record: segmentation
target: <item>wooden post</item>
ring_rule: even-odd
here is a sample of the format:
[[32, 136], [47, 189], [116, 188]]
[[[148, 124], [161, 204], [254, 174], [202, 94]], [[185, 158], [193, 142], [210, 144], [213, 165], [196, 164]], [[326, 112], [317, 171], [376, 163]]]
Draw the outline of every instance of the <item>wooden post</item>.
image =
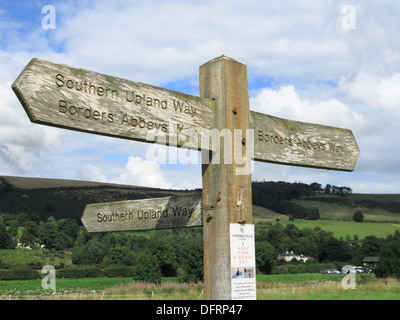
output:
[[[231, 144], [221, 143], [220, 156], [218, 164], [212, 156], [208, 164], [203, 162], [202, 168], [203, 180], [203, 209], [204, 257], [204, 298], [208, 300], [214, 300], [231, 299], [230, 234], [230, 223], [252, 223], [251, 173], [245, 174], [237, 174], [237, 169], [244, 166], [235, 163], [235, 152], [247, 157], [248, 164], [251, 160], [251, 154], [247, 152], [246, 129], [250, 129], [250, 118], [247, 73], [247, 66], [225, 56], [221, 56], [208, 62], [200, 67], [200, 97], [215, 100], [216, 104], [215, 128], [220, 132], [225, 129], [231, 132]], [[234, 130], [242, 130], [242, 140], [239, 145], [234, 143]], [[226, 147], [231, 147], [230, 155], [232, 162], [225, 155]], [[203, 160], [208, 159], [209, 151], [203, 150]]]
[[[252, 224], [251, 160], [290, 165], [348, 171], [353, 171], [360, 152], [353, 135], [350, 130], [288, 120], [249, 111], [247, 66], [222, 55], [200, 67], [200, 98], [165, 89], [37, 59], [33, 59], [14, 82], [12, 87], [32, 122], [85, 132], [152, 143], [160, 143], [202, 151], [203, 193], [203, 217], [199, 218], [198, 202], [183, 205], [180, 199], [165, 199], [151, 200], [151, 210], [155, 211], [153, 224], [140, 225], [134, 221], [129, 203], [105, 204], [103, 213], [90, 207], [83, 220], [94, 227], [93, 231], [104, 231], [136, 229], [180, 227], [197, 224], [203, 219], [204, 247], [204, 298], [209, 299], [255, 298], [254, 294], [241, 297], [241, 282], [235, 281], [232, 291], [230, 245], [231, 230], [235, 231], [237, 224]], [[170, 216], [168, 207], [173, 204], [186, 212], [183, 219]], [[134, 208], [139, 206], [138, 220], [142, 220], [139, 211], [144, 213], [142, 205], [148, 201], [133, 202]], [[120, 224], [105, 225], [98, 226], [106, 220]], [[207, 141], [211, 135], [212, 141], [221, 140], [216, 146]], [[239, 226], [240, 233], [250, 228]], [[251, 274], [253, 266], [247, 268], [247, 275]], [[193, 224], [190, 220], [192, 213], [195, 217]], [[126, 218], [132, 220], [128, 226]], [[233, 233], [231, 238], [238, 239]]]

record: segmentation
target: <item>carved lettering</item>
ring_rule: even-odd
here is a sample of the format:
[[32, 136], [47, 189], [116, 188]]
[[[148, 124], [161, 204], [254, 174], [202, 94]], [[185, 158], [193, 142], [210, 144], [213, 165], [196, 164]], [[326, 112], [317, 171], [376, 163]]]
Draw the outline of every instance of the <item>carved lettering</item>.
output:
[[194, 209], [194, 208], [179, 207], [175, 207], [173, 208], [172, 208], [174, 216], [188, 216], [190, 218], [192, 216]]
[[195, 211], [195, 207], [181, 207], [177, 206], [177, 207], [168, 208], [163, 210], [143, 209], [138, 209], [136, 215], [132, 212], [119, 212], [115, 211], [109, 212], [97, 212], [97, 222], [101, 223], [104, 222], [126, 222], [130, 220], [145, 221], [145, 220], [154, 219], [168, 218], [170, 213], [169, 209], [172, 209], [172, 215], [169, 217], [186, 217], [190, 219]]
[[192, 117], [193, 117], [198, 114], [196, 108], [188, 105], [186, 105], [182, 102], [175, 100], [173, 100], [173, 105], [176, 112], [184, 113], [189, 115]]
[[123, 213], [113, 212], [109, 213], [99, 212], [97, 214], [97, 221], [100, 222], [114, 222], [119, 221], [132, 220], [134, 216], [132, 212], [128, 213]]
[[168, 107], [168, 103], [167, 99], [159, 100], [161, 99], [151, 97], [144, 94], [141, 94], [134, 91], [130, 91], [126, 90], [126, 101], [132, 103], [136, 104], [134, 105], [139, 105], [151, 107], [158, 107], [163, 109], [167, 109]]
[[330, 142], [326, 142], [314, 141], [307, 139], [296, 138], [291, 138], [283, 137], [279, 135], [266, 133], [261, 130], [258, 130], [258, 140], [277, 145], [287, 146], [291, 147], [296, 146], [303, 149], [321, 151], [328, 151], [333, 152], [344, 153], [344, 147], [340, 145]]
[[80, 118], [84, 118], [88, 119], [106, 121], [104, 122], [113, 123], [114, 121], [114, 116], [112, 113], [100, 112], [96, 110], [91, 107], [86, 107], [76, 106], [69, 104], [65, 101], [63, 100], [59, 100], [59, 102], [58, 111], [61, 113]]
[[[79, 93], [84, 93], [101, 97], [109, 98], [115, 100], [119, 100], [120, 97], [119, 90], [100, 86], [90, 81], [75, 80], [67, 78], [64, 74], [60, 73], [55, 75], [55, 83], [58, 88], [66, 88], [69, 90], [73, 90]], [[139, 91], [135, 89], [136, 90], [125, 90], [125, 97], [124, 101], [136, 106], [145, 107], [152, 107], [167, 110], [169, 105], [167, 97], [155, 97]], [[197, 108], [192, 106], [187, 103], [180, 100], [172, 99], [173, 108], [170, 109], [180, 114], [184, 114], [190, 116], [190, 117], [199, 116]], [[129, 121], [125, 115], [122, 121], [124, 123], [132, 123], [135, 127], [135, 121]], [[75, 106], [72, 106], [71, 115], [80, 114], [79, 110], [75, 110]], [[94, 116], [96, 120], [100, 119], [98, 112], [98, 110]], [[61, 107], [60, 112], [67, 113], [65, 109]], [[161, 129], [165, 132], [167, 132], [164, 124]], [[148, 129], [151, 130], [152, 125], [150, 122]]]
[[131, 126], [137, 128], [152, 130], [154, 129], [159, 130], [161, 130], [166, 133], [168, 132], [168, 124], [166, 123], [162, 123], [154, 121], [146, 121], [148, 120], [141, 118], [143, 117], [136, 117], [131, 115], [125, 114], [124, 114], [121, 121], [121, 125], [126, 125]]
[[97, 86], [91, 82], [83, 81], [76, 81], [69, 79], [66, 80], [63, 74], [60, 73], [56, 75], [56, 84], [58, 88], [66, 87], [66, 88], [77, 91], [99, 96], [109, 98], [116, 100], [118, 99], [119, 95], [118, 91], [115, 89], [105, 88], [101, 86]]
[[167, 218], [168, 216], [168, 209], [164, 210], [145, 210], [139, 209], [138, 212], [138, 219], [140, 220], [144, 219], [144, 220], [148, 219], [152, 219]]

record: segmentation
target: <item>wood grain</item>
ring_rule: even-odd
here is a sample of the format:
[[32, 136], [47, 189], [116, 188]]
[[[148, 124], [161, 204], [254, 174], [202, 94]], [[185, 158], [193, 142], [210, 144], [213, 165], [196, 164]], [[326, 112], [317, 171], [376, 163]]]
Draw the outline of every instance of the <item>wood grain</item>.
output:
[[201, 128], [208, 128], [214, 117], [214, 102], [209, 100], [141, 83], [110, 76], [82, 69], [75, 68], [38, 59], [32, 59], [13, 84], [12, 87], [32, 122], [85, 132], [92, 133], [145, 142], [152, 142], [201, 150]]
[[[202, 165], [203, 179], [203, 201], [204, 211], [203, 215], [204, 271], [204, 298], [216, 300], [225, 299], [231, 299], [230, 238], [230, 223], [252, 223], [251, 176], [251, 170], [238, 173], [242, 167], [235, 162], [229, 163], [220, 162], [216, 163], [212, 157], [210, 163]], [[249, 101], [247, 83], [247, 66], [225, 56], [221, 56], [205, 64], [200, 67], [200, 96], [216, 100], [216, 121], [214, 125], [216, 129], [221, 130], [227, 129], [241, 133], [242, 139], [246, 136], [246, 129], [250, 129]], [[250, 154], [247, 150], [247, 143], [243, 140], [243, 143], [228, 151], [232, 159], [238, 154], [243, 157], [247, 158], [247, 164], [251, 162]], [[225, 148], [223, 144], [220, 153], [225, 156]], [[209, 151], [203, 151], [203, 159]]]
[[157, 198], [112, 202], [104, 203], [88, 204], [83, 213], [81, 220], [83, 224], [88, 232], [103, 232], [130, 231], [177, 228], [192, 227], [202, 226], [202, 197], [201, 193], [194, 193], [181, 196], [176, 196]]
[[345, 171], [353, 171], [360, 152], [355, 139], [351, 130], [333, 127], [288, 120], [255, 112], [251, 112], [251, 126], [254, 131], [254, 159], [260, 161], [288, 165]]
[[[216, 146], [207, 139], [203, 139], [204, 134], [216, 128], [215, 103], [214, 99], [193, 96], [141, 83], [37, 59], [32, 59], [12, 85], [30, 120], [36, 123], [68, 129], [120, 138], [200, 150], [215, 150]], [[251, 158], [258, 161], [297, 166], [346, 171], [353, 171], [360, 152], [351, 130], [283, 119], [250, 111], [250, 127], [253, 131], [254, 151]], [[232, 105], [232, 113], [238, 112], [238, 106]], [[249, 117], [243, 113], [239, 117]], [[220, 132], [227, 128], [219, 128]]]

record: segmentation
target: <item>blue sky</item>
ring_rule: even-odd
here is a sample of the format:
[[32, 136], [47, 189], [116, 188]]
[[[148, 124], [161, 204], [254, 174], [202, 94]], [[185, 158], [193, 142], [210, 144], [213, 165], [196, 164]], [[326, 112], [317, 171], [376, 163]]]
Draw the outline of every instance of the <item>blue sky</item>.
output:
[[[398, 40], [400, 8], [399, 1], [366, 0], [362, 1], [311, 0], [263, 1], [214, 0], [210, 1], [130, 1], [126, 0], [106, 1], [53, 1], [1, 0], [0, 5], [0, 144], [0, 175], [7, 175], [87, 180], [167, 188], [201, 188], [201, 164], [166, 164], [150, 162], [146, 158], [147, 144], [87, 134], [32, 124], [11, 89], [11, 84], [29, 61], [35, 57], [162, 87], [195, 95], [199, 94], [198, 67], [223, 53], [247, 65], [251, 110], [294, 120], [348, 128], [352, 130], [362, 153], [354, 172], [348, 173], [258, 163], [254, 163], [253, 180], [266, 180], [329, 184], [351, 187], [354, 192], [383, 193], [400, 193], [400, 150], [398, 140], [400, 133], [400, 44]], [[55, 10], [56, 29], [46, 29], [42, 27], [44, 5], [52, 5]], [[343, 8], [347, 5], [354, 9], [353, 14]]]

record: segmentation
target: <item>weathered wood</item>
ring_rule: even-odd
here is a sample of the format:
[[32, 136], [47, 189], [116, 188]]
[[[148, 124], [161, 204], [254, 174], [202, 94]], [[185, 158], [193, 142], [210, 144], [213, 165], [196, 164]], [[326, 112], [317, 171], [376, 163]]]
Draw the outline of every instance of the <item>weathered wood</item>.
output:
[[[146, 142], [151, 142], [200, 150], [215, 150], [215, 146], [202, 137], [215, 127], [215, 102], [211, 99], [197, 97], [137, 82], [122, 79], [82, 69], [75, 68], [38, 59], [32, 59], [14, 83], [12, 87], [32, 122], [74, 130]], [[288, 120], [250, 111], [251, 123], [250, 128], [254, 130], [254, 160], [289, 165], [347, 171], [353, 171], [360, 151], [350, 130]]]
[[146, 142], [156, 142], [164, 144], [201, 150], [201, 128], [208, 128], [214, 116], [214, 102], [209, 100], [141, 83], [108, 76], [103, 74], [37, 59], [32, 59], [15, 81], [12, 87], [32, 122], [74, 130]]
[[[241, 167], [234, 160], [231, 164], [227, 164], [223, 161], [214, 164], [212, 157], [210, 163], [202, 165], [203, 179], [203, 204], [204, 210], [203, 214], [204, 260], [204, 299], [231, 299], [230, 239], [229, 234], [230, 223], [252, 223], [251, 180], [251, 174], [237, 174], [237, 169]], [[249, 100], [247, 85], [247, 70], [246, 66], [232, 59], [222, 56], [200, 66], [200, 97], [216, 100], [216, 117], [215, 128], [219, 130], [227, 129], [232, 131], [241, 129], [243, 138], [246, 138], [246, 129], [250, 128]], [[232, 134], [231, 146], [235, 146], [230, 151], [233, 160], [235, 152], [247, 158], [249, 164], [251, 154], [247, 151], [245, 139], [238, 147], [234, 143]], [[208, 156], [208, 151], [203, 151], [203, 158]], [[224, 149], [219, 152], [224, 155]]]
[[251, 126], [254, 131], [254, 160], [289, 165], [345, 171], [353, 171], [360, 152], [351, 130], [338, 128], [283, 119], [255, 112], [251, 112]]
[[[146, 142], [151, 142], [202, 150], [203, 195], [197, 194], [183, 198], [173, 197], [116, 202], [87, 205], [81, 220], [89, 232], [103, 232], [204, 226], [204, 299], [232, 299], [230, 245], [230, 224], [251, 224], [252, 220], [250, 160], [255, 160], [289, 165], [348, 171], [353, 171], [359, 154], [359, 149], [350, 130], [292, 121], [249, 111], [249, 103], [246, 66], [224, 55], [200, 66], [200, 98], [153, 86], [36, 59], [32, 59], [14, 83], [12, 87], [32, 122], [80, 131]], [[201, 139], [211, 131], [225, 132], [228, 143], [219, 145], [220, 150], [207, 139]], [[254, 144], [254, 153], [249, 152], [249, 145]], [[254, 134], [249, 142], [248, 131]], [[238, 164], [238, 159], [245, 161]]]
[[176, 196], [136, 200], [89, 204], [85, 207], [81, 220], [83, 224], [88, 232], [104, 232], [127, 231], [180, 228], [202, 226], [202, 197], [201, 193], [195, 193], [182, 196]]

